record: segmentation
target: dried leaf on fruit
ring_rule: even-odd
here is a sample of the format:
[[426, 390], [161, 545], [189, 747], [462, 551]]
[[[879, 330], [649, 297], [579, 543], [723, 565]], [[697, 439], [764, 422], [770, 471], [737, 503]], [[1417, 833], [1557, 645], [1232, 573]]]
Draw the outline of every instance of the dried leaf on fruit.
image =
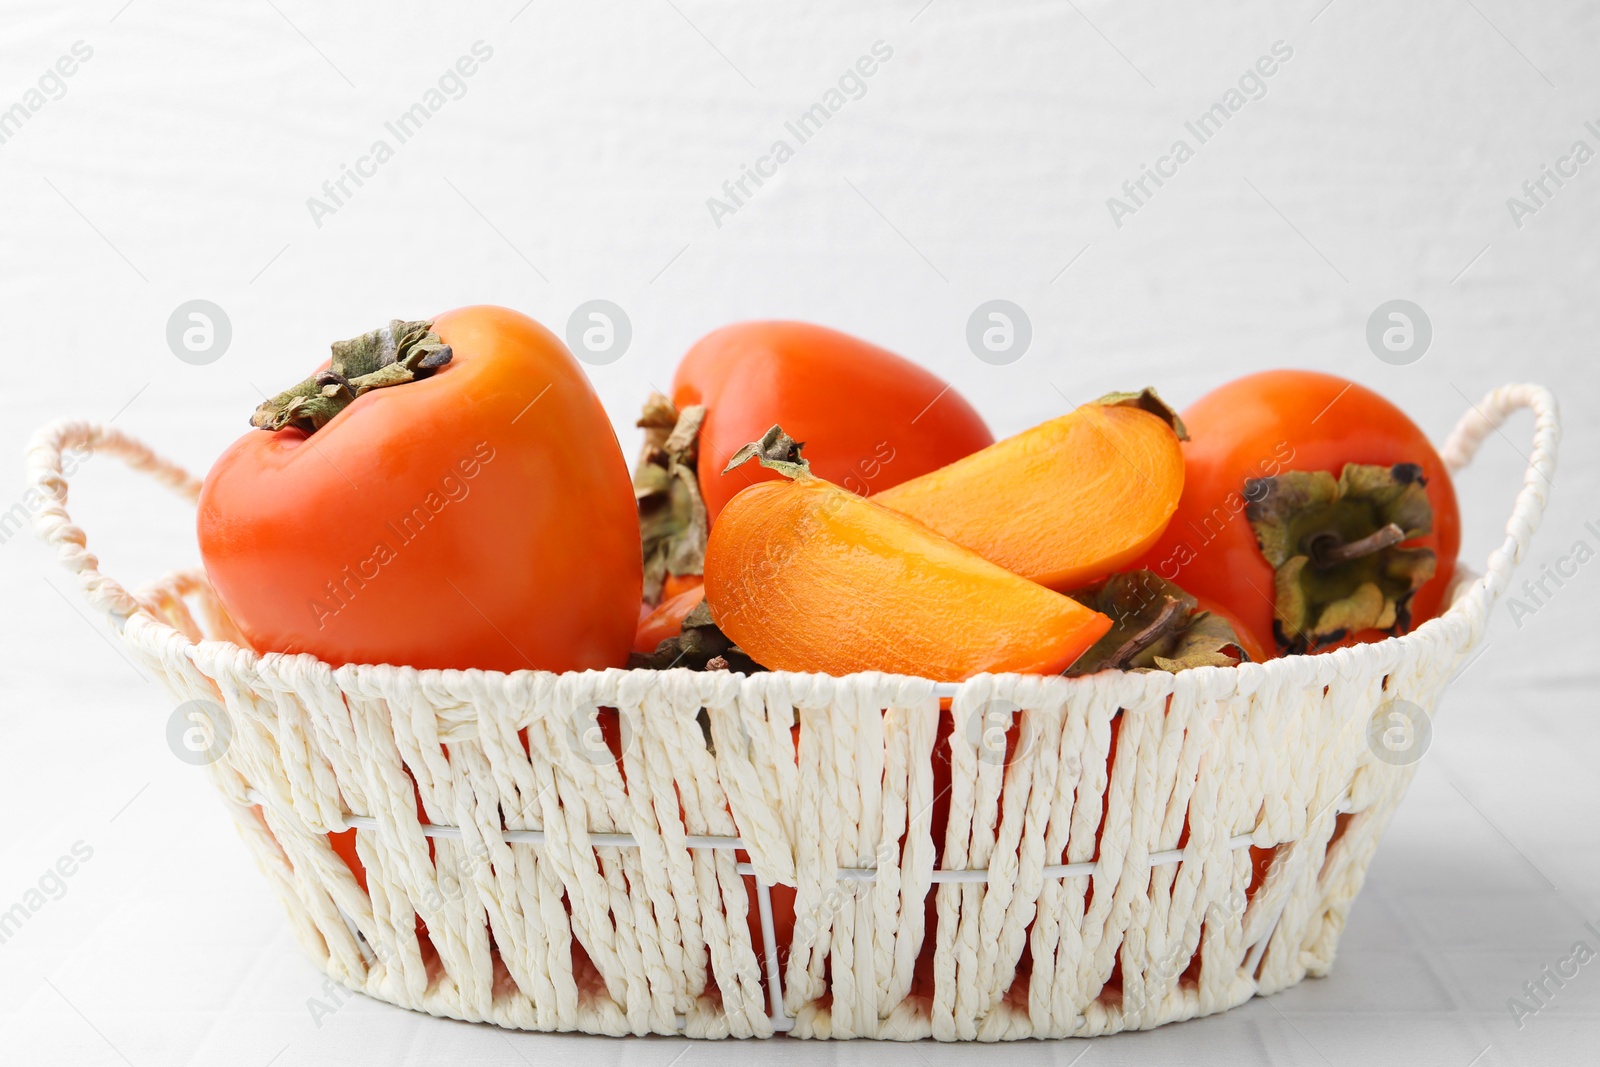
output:
[[1070, 595], [1081, 603], [1110, 617], [1113, 627], [1065, 672], [1070, 676], [1087, 675], [1106, 669], [1179, 671], [1199, 666], [1234, 666], [1248, 658], [1231, 624], [1219, 615], [1199, 609], [1195, 598], [1176, 585], [1147, 570], [1114, 574], [1102, 582]]

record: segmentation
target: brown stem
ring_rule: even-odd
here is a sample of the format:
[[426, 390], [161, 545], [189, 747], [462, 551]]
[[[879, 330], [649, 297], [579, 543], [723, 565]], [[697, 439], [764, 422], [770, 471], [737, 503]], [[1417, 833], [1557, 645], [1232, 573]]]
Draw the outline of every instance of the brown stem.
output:
[[803, 442], [797, 442], [783, 431], [779, 425], [774, 424], [759, 441], [746, 444], [734, 454], [722, 473], [726, 474], [751, 459], [756, 459], [761, 466], [778, 472], [791, 479], [810, 477], [809, 463], [800, 455]]
[[1154, 620], [1133, 635], [1113, 654], [1105, 666], [1117, 669], [1126, 669], [1133, 659], [1171, 631], [1178, 617], [1183, 611], [1183, 605], [1175, 598], [1166, 595], [1162, 608]]
[[1335, 533], [1323, 533], [1312, 539], [1309, 547], [1313, 564], [1319, 569], [1327, 569], [1383, 550], [1405, 541], [1405, 531], [1395, 523], [1389, 523], [1368, 536], [1346, 543]]
[[1105, 406], [1124, 406], [1142, 410], [1159, 418], [1166, 422], [1180, 441], [1186, 441], [1190, 439], [1181, 417], [1156, 392], [1153, 388], [1147, 387], [1139, 392], [1110, 392], [1098, 398], [1090, 403]]

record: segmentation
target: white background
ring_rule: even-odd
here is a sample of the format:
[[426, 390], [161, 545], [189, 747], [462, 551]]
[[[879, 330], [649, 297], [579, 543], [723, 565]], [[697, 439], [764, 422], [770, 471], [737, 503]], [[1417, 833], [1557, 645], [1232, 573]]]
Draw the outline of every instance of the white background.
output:
[[[299, 0], [222, 4], [111, 0], [81, 5], [6, 0], [0, 16], [0, 109], [18, 101], [77, 40], [94, 55], [0, 150], [0, 287], [5, 359], [0, 395], [0, 510], [21, 498], [21, 450], [32, 428], [60, 415], [110, 419], [199, 472], [239, 432], [258, 398], [304, 376], [332, 339], [473, 302], [509, 304], [561, 331], [577, 303], [601, 296], [627, 309], [635, 339], [622, 360], [590, 371], [631, 456], [635, 407], [698, 335], [735, 319], [782, 316], [825, 322], [909, 355], [955, 383], [1004, 434], [1105, 391], [1154, 383], [1180, 405], [1240, 372], [1280, 365], [1331, 369], [1381, 389], [1441, 441], [1460, 412], [1496, 383], [1530, 378], [1559, 390], [1568, 426], [1552, 509], [1525, 568], [1553, 562], [1581, 538], [1598, 548], [1595, 336], [1600, 319], [1600, 161], [1590, 163], [1519, 229], [1505, 201], [1600, 119], [1600, 10], [1594, 3], [1474, 0], [1133, 3], [734, 4], [728, 0], [329, 6]], [[169, 700], [122, 659], [43, 548], [24, 532], [0, 546], [0, 909], [12, 905], [79, 839], [94, 856], [0, 951], [0, 1059], [14, 1063], [257, 1064], [608, 1061], [666, 1065], [681, 1044], [506, 1035], [357, 1000], [317, 1027], [305, 1005], [321, 988], [200, 772], [173, 759], [164, 738]], [[1105, 1041], [983, 1051], [1017, 1061], [1484, 1065], [1593, 1063], [1600, 1026], [1600, 961], [1589, 965], [1519, 1030], [1505, 1001], [1600, 922], [1595, 636], [1600, 563], [1592, 563], [1519, 627], [1501, 605], [1485, 653], [1452, 691], [1415, 785], [1375, 863], [1331, 976], [1213, 1019]], [[137, 582], [196, 559], [189, 515], [111, 463], [93, 460], [74, 489], [73, 506], [111, 575]], [[1280, 39], [1294, 57], [1150, 202], [1116, 228], [1104, 203]], [[880, 39], [894, 57], [749, 203], [717, 227], [705, 204]], [[480, 38], [494, 56], [348, 203], [316, 225], [305, 205]], [[1528, 445], [1519, 421], [1460, 480], [1471, 561], [1496, 543]], [[1032, 317], [1033, 348], [1012, 366], [986, 366], [965, 347], [966, 316], [994, 296], [1016, 301]], [[1435, 339], [1420, 363], [1391, 368], [1365, 346], [1368, 313], [1396, 296], [1417, 301], [1431, 317]], [[232, 320], [232, 347], [207, 367], [181, 363], [165, 344], [167, 316], [194, 297], [216, 301]], [[981, 1054], [956, 1047], [818, 1049], [790, 1042], [765, 1049], [693, 1047], [682, 1062], [855, 1057], [944, 1064]]]

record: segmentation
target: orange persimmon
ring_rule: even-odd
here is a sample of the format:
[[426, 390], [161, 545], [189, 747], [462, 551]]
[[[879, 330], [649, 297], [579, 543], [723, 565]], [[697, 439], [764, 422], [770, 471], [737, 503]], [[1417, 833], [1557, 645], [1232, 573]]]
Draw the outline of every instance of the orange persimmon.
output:
[[640, 654], [654, 653], [662, 640], [681, 635], [685, 617], [705, 599], [704, 586], [697, 584], [665, 600], [640, 622], [634, 641], [633, 651]]
[[425, 669], [582, 671], [625, 664], [641, 597], [642, 565], [634, 495], [614, 430], [581, 365], [557, 337], [530, 318], [505, 308], [476, 305], [425, 320], [399, 321], [334, 345], [332, 361], [305, 380], [260, 404], [251, 420], [252, 430], [224, 451], [207, 476], [198, 500], [197, 529], [200, 553], [211, 584], [254, 650], [309, 654], [331, 664], [390, 663]]
[[1304, 370], [1272, 370], [1241, 377], [1210, 392], [1184, 410], [1196, 439], [1184, 446], [1187, 479], [1172, 521], [1140, 564], [1202, 599], [1229, 607], [1267, 649], [1299, 653], [1373, 641], [1410, 630], [1444, 610], [1460, 544], [1460, 513], [1448, 469], [1422, 430], [1393, 403], [1364, 386], [1336, 376]]
[[663, 599], [670, 599], [681, 594], [700, 587], [702, 583], [701, 575], [682, 575], [668, 574], [664, 581], [662, 592]]
[[951, 385], [916, 363], [858, 338], [814, 324], [785, 321], [755, 321], [724, 326], [699, 340], [685, 355], [674, 374], [671, 400], [680, 411], [694, 404], [707, 408], [699, 432], [698, 482], [710, 522], [714, 522], [726, 503], [746, 485], [773, 478], [768, 472], [747, 466], [730, 475], [724, 467], [728, 456], [776, 422], [807, 444], [816, 474], [864, 497], [940, 467], [994, 442], [981, 416]]
[[1244, 624], [1241, 618], [1232, 609], [1209, 597], [1196, 597], [1200, 610], [1207, 611], [1223, 619], [1232, 629], [1237, 642], [1237, 647], [1246, 654], [1247, 661], [1259, 663], [1277, 657], [1278, 653], [1273, 646], [1264, 644], [1258, 640], [1254, 630]]
[[757, 482], [729, 501], [711, 532], [706, 555], [704, 592], [717, 627], [753, 660], [769, 669], [844, 674], [874, 670], [956, 682], [984, 672], [1058, 673], [1110, 629], [1111, 620], [1077, 602], [1009, 572], [914, 521], [811, 474], [794, 441], [774, 425], [760, 441], [738, 450], [730, 465], [756, 459], [789, 480]]
[[1108, 576], [1139, 557], [1158, 539], [1181, 498], [1184, 476], [1183, 427], [1150, 389], [1138, 394], [1111, 394], [929, 473], [881, 491], [874, 497], [881, 505], [907, 515], [1001, 567], [1055, 590], [1073, 590]]

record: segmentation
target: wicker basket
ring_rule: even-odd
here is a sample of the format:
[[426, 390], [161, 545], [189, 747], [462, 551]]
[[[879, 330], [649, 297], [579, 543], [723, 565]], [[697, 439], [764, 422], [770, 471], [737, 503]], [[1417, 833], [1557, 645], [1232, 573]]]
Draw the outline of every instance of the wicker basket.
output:
[[[1498, 388], [1460, 422], [1442, 455], [1456, 471], [1510, 412], [1527, 406], [1536, 414], [1534, 448], [1506, 535], [1480, 577], [1459, 579], [1450, 609], [1407, 636], [1320, 655], [1171, 674], [1108, 672], [1082, 679], [985, 675], [956, 686], [907, 677], [618, 671], [565, 674], [419, 670], [385, 665], [333, 668], [309, 656], [259, 655], [246, 647], [198, 568], [177, 572], [134, 595], [103, 574], [67, 513], [63, 450], [112, 454], [193, 499], [200, 483], [115, 429], [76, 421], [42, 429], [29, 449], [38, 528], [135, 656], [188, 708], [217, 705], [210, 773], [307, 952], [336, 982], [405, 1008], [522, 1029], [628, 1034], [978, 1039], [1099, 1035], [1218, 1012], [1326, 971], [1378, 840], [1415, 768], [1377, 742], [1401, 707], [1424, 729], [1446, 682], [1477, 641], [1543, 513], [1560, 432], [1554, 399], [1543, 387]], [[365, 893], [325, 835], [353, 827], [368, 886]], [[787, 946], [775, 938], [775, 886], [792, 887], [796, 921]], [[1272, 850], [1269, 872], [1252, 894], [1251, 847]], [[620, 761], [600, 738], [599, 715], [621, 724]], [[934, 764], [949, 755], [949, 796], [934, 795]]]

